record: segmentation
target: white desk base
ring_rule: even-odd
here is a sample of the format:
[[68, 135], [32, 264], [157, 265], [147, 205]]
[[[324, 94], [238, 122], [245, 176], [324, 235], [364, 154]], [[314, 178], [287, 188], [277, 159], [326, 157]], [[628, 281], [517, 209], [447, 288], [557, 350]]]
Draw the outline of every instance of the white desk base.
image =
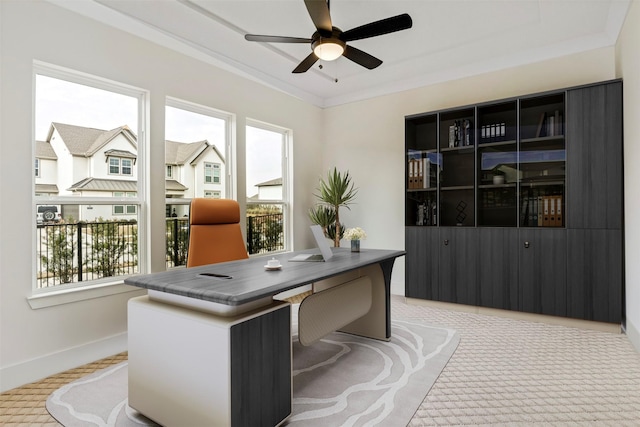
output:
[[130, 300], [128, 309], [129, 371], [129, 405], [163, 426], [240, 426], [277, 425], [290, 416], [292, 395], [291, 370], [291, 308], [288, 302], [278, 302], [232, 317], [221, 317], [208, 313], [152, 300], [145, 296]]

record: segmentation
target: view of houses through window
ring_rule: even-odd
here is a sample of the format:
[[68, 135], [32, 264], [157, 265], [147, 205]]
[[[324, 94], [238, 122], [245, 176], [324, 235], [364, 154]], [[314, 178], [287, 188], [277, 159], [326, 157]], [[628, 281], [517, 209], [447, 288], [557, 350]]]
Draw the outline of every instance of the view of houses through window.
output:
[[[141, 265], [146, 249], [137, 236], [146, 221], [139, 214], [144, 201], [141, 197], [144, 178], [139, 172], [145, 152], [144, 135], [138, 129], [145, 129], [144, 107], [146, 92], [113, 82], [40, 64], [35, 67], [34, 209], [36, 213], [36, 260], [35, 291], [62, 286], [79, 286], [88, 281], [113, 281], [114, 277], [145, 272]], [[165, 173], [166, 267], [185, 266], [187, 256], [189, 203], [194, 197], [217, 198], [231, 197], [231, 181], [227, 163], [231, 145], [230, 129], [233, 115], [168, 97], [165, 110]], [[289, 201], [287, 193], [289, 131], [275, 126], [251, 121], [246, 129], [247, 247], [250, 255], [286, 250]]]
[[289, 135], [287, 131], [276, 127], [252, 121], [246, 129], [246, 153], [247, 235], [249, 253], [265, 253], [287, 249], [287, 227], [289, 204], [286, 188], [288, 172], [287, 158]]
[[174, 99], [168, 99], [165, 111], [165, 143], [166, 243], [166, 264], [168, 268], [186, 265], [186, 260], [188, 245], [188, 220], [190, 199], [197, 197], [225, 198], [228, 192], [225, 148], [229, 145], [227, 128], [231, 117], [227, 114], [202, 106]]
[[103, 80], [44, 66], [37, 66], [35, 77], [35, 184], [34, 201], [36, 216], [36, 266], [35, 289], [40, 289], [92, 280], [113, 280], [110, 278], [140, 272], [141, 246], [138, 240], [138, 227], [144, 226], [138, 214], [142, 200], [138, 197], [140, 181], [137, 165], [142, 161], [138, 128], [144, 125], [140, 112], [146, 95], [143, 91]]

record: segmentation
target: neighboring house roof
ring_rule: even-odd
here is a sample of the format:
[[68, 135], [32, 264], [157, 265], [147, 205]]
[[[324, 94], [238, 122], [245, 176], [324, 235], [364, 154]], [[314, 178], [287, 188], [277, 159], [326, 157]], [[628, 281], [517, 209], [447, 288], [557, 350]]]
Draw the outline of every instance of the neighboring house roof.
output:
[[116, 191], [137, 192], [137, 181], [131, 181], [108, 179], [86, 178], [72, 185], [67, 191], [107, 191], [111, 192]]
[[165, 143], [165, 163], [172, 165], [183, 165], [192, 158], [196, 157], [209, 146], [208, 142], [206, 140], [192, 143], [185, 143], [166, 140]]
[[136, 146], [136, 137], [126, 125], [110, 130], [102, 130], [53, 122], [46, 141], [50, 141], [53, 135], [54, 129], [58, 131], [64, 143], [72, 155], [88, 157], [93, 155], [101, 148], [118, 135], [122, 134], [129, 139], [134, 146]]
[[166, 180], [165, 183], [165, 190], [168, 191], [184, 191], [188, 190], [188, 187], [187, 187], [175, 180]]
[[[209, 145], [209, 146], [217, 155], [220, 159], [223, 164], [225, 163], [224, 157], [222, 155], [215, 145]], [[203, 150], [195, 157], [191, 163], [191, 165], [195, 165], [199, 160], [201, 156], [203, 156], [206, 152], [208, 148], [204, 150]]]
[[58, 187], [56, 184], [35, 184], [35, 192], [38, 193], [57, 193], [59, 192]]
[[36, 151], [35, 156], [36, 158], [53, 160], [57, 160], [57, 156], [51, 145], [48, 141], [36, 141], [35, 149]]
[[110, 149], [110, 150], [105, 151], [105, 155], [110, 156], [124, 158], [130, 158], [135, 159], [137, 158], [136, 154], [130, 152], [125, 150]]
[[276, 186], [282, 186], [283, 182], [282, 183], [282, 178], [277, 178], [271, 180], [260, 183], [255, 185], [257, 187]]

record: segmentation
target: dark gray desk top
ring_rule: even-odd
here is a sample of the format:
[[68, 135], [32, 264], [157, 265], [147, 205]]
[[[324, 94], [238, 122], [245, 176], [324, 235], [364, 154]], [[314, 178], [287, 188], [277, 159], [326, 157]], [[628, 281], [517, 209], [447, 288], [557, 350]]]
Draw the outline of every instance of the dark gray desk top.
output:
[[[270, 296], [307, 284], [359, 268], [386, 261], [392, 261], [397, 257], [403, 256], [406, 252], [398, 250], [387, 250], [365, 249], [358, 253], [352, 253], [348, 248], [332, 248], [334, 256], [329, 262], [293, 262], [287, 261], [297, 254], [316, 252], [311, 250], [283, 253], [272, 255], [282, 263], [282, 270], [266, 271], [264, 266], [272, 256], [257, 257], [236, 261], [129, 277], [125, 280], [125, 284], [233, 306], [239, 305]], [[231, 276], [231, 279], [217, 278], [201, 274], [210, 273]]]

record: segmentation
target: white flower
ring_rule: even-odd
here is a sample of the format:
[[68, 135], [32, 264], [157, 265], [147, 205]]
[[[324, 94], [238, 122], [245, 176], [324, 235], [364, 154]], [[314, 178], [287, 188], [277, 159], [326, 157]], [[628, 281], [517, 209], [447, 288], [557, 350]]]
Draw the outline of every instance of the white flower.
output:
[[350, 228], [346, 229], [344, 234], [344, 238], [348, 240], [359, 240], [366, 239], [366, 233], [363, 229], [359, 227], [354, 227], [356, 228]]

